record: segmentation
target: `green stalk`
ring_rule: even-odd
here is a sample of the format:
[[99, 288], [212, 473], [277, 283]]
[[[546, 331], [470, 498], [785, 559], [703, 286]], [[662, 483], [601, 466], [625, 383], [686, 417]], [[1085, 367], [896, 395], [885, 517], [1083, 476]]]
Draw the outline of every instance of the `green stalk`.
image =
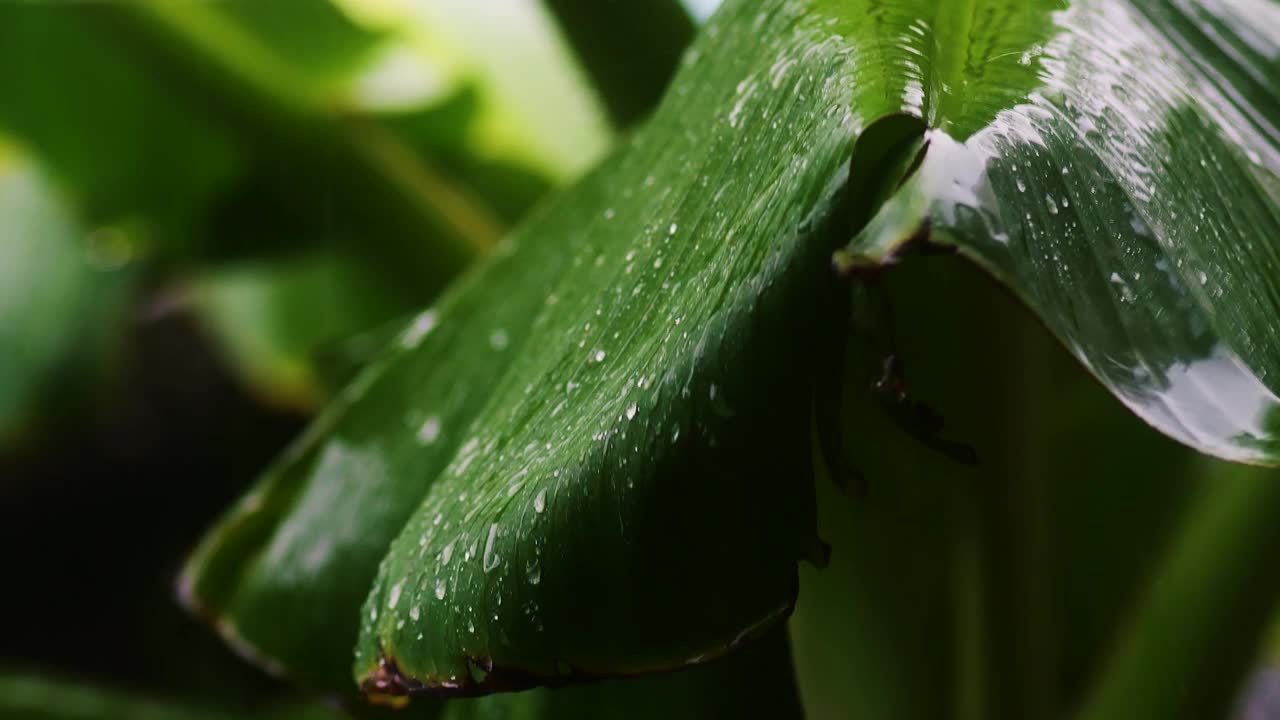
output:
[[1207, 479], [1201, 500], [1195, 505], [1141, 606], [1104, 669], [1078, 717], [1082, 720], [1129, 720], [1133, 718], [1197, 719], [1226, 716], [1245, 675], [1256, 659], [1268, 626], [1280, 606], [1280, 575], [1274, 564], [1280, 553], [1280, 472], [1215, 464], [1215, 471]]
[[171, 80], [188, 101], [206, 106], [236, 130], [256, 153], [259, 164], [276, 170], [277, 178], [317, 204], [337, 202], [364, 242], [361, 251], [374, 257], [389, 277], [419, 297], [430, 297], [474, 256], [492, 246], [501, 235], [501, 226], [483, 204], [377, 124], [353, 118], [307, 94], [291, 69], [223, 16], [215, 3], [175, 3], [168, 0], [135, 0], [95, 5], [92, 9], [128, 50], [135, 51]]
[[632, 126], [648, 114], [662, 96], [684, 50], [694, 37], [693, 21], [679, 0], [545, 0], [602, 100], [614, 124], [621, 128]]
[[980, 305], [986, 308], [986, 330], [976, 329], [975, 346], [992, 348], [989, 408], [992, 420], [980, 445], [981, 472], [975, 485], [978, 543], [976, 569], [981, 581], [977, 632], [981, 637], [982, 671], [970, 679], [979, 683], [979, 716], [996, 720], [1046, 720], [1059, 714], [1055, 636], [1056, 615], [1047, 574], [1051, 556], [1045, 517], [1045, 484], [1041, 470], [1044, 428], [1039, 426], [1045, 389], [1052, 386], [1053, 341], [1018, 302], [989, 281], [978, 292]]

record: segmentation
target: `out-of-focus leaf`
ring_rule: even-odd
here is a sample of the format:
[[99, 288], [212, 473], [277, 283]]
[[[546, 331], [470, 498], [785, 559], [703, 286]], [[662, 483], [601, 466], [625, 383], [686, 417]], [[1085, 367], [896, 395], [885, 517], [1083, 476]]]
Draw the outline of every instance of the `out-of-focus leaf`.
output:
[[36, 2], [0, 2], [0, 98], [0, 129], [22, 140], [56, 179], [73, 193], [86, 217], [98, 223], [140, 218], [167, 242], [180, 244], [200, 219], [210, 196], [225, 189], [242, 168], [243, 156], [226, 131], [208, 118], [199, 106], [171, 102], [144, 65], [129, 59], [73, 15], [75, 6], [52, 7]]
[[[466, 0], [436, 0], [426, 3], [409, 0], [335, 0], [367, 26], [396, 34], [407, 46], [428, 56], [438, 73], [439, 82], [446, 88], [471, 88], [477, 101], [473, 117], [463, 140], [466, 153], [488, 164], [503, 161], [533, 170], [558, 182], [574, 179], [598, 160], [608, 147], [609, 133], [605, 117], [540, 0], [494, 0], [481, 4]], [[375, 78], [389, 77], [379, 71]]]
[[688, 12], [679, 0], [653, 0], [643, 3], [603, 3], [592, 0], [543, 0], [555, 16], [585, 71], [589, 75], [616, 125], [625, 128], [633, 125], [647, 115], [661, 97], [684, 50], [692, 39], [694, 24]]
[[94, 371], [110, 338], [110, 329], [120, 323], [130, 273], [119, 268], [128, 253], [127, 239], [107, 229], [91, 239], [68, 203], [44, 174], [22, 156], [0, 144], [0, 442], [23, 430], [22, 422], [41, 410], [36, 403], [51, 397], [73, 400], [71, 389], [84, 390], [82, 373]]
[[1267, 623], [1280, 606], [1280, 578], [1257, 559], [1275, 557], [1280, 547], [1280, 534], [1271, 512], [1280, 502], [1280, 473], [1273, 469], [1245, 468], [1218, 463], [1210, 466], [1203, 499], [1194, 506], [1149, 588], [1149, 593], [1118, 640], [1109, 661], [1100, 667], [1097, 681], [1078, 716], [1086, 720], [1108, 720], [1137, 717], [1186, 718], [1225, 717], [1264, 644]]
[[766, 718], [770, 720], [799, 720], [805, 716], [799, 702], [785, 632], [778, 630], [743, 651], [721, 661], [682, 672], [651, 677], [610, 681], [577, 687], [499, 694], [482, 698], [450, 701], [441, 720], [651, 720], [658, 717], [676, 720], [705, 720], [709, 718]]
[[[1179, 338], [1193, 314], [1222, 303], [1182, 304], [1168, 293], [1110, 307], [1160, 310], [1140, 327], [1064, 313], [1092, 293], [1087, 252], [1007, 271], [974, 250], [1003, 247], [987, 206], [959, 192], [1017, 159], [1037, 182], [1075, 183], [1101, 157], [1117, 185], [1099, 184], [1063, 205], [1047, 185], [1034, 188], [1042, 203], [1008, 247], [1051, 260], [1062, 236], [1102, 253], [1137, 252], [1136, 237], [1079, 221], [1060, 236], [1037, 235], [1035, 220], [1104, 211], [1143, 174], [1154, 185], [1146, 203], [1186, 200], [1185, 187], [1145, 174], [1155, 131], [1096, 113], [1107, 130], [1048, 171], [1041, 141], [1066, 138], [1050, 106], [1089, 84], [1122, 102], [1172, 88], [1169, 72], [1206, 98], [1211, 88], [1169, 37], [1172, 5], [1111, 2], [846, 2], [730, 2], [708, 23], [652, 122], [604, 164], [515, 234], [506, 252], [479, 267], [406, 330], [401, 342], [365, 372], [210, 536], [185, 575], [188, 599], [211, 614], [233, 641], [282, 669], [341, 687], [332, 663], [362, 621], [355, 672], [371, 695], [467, 694], [674, 668], [726, 653], [784, 615], [793, 599], [796, 560], [813, 552], [807, 417], [815, 367], [843, 327], [827, 257], [898, 178], [878, 174], [903, 158], [854, 143], [870, 126], [930, 133], [923, 164], [841, 260], [879, 267], [920, 230], [923, 217], [1017, 290], [1061, 337], [1151, 361]], [[1257, 266], [1231, 278], [1234, 290], [1271, 303], [1267, 237], [1243, 221], [1273, 222], [1271, 152], [1258, 127], [1210, 115], [1195, 152], [1209, 152], [1204, 176], [1238, 180], [1237, 214], [1218, 217], [1219, 242], [1194, 244]], [[1217, 443], [1165, 422], [1161, 429], [1204, 450], [1257, 460], [1266, 456], [1230, 439]], [[1048, 307], [1037, 300], [1059, 276], [1021, 272], [1050, 266], [1083, 284]], [[1145, 364], [1147, 375], [1112, 390], [1181, 391]], [[1103, 57], [1114, 60], [1114, 87], [1072, 73]], [[1251, 308], [1232, 316], [1255, 324], [1213, 331], [1271, 341]], [[385, 554], [374, 587], [358, 618], [352, 600]], [[1009, 174], [1000, 209], [1030, 203]], [[927, 189], [952, 202], [951, 212], [923, 215]], [[1225, 375], [1211, 379], [1235, 401], [1243, 396]], [[1111, 33], [1116, 27], [1137, 31], [1133, 48]], [[1114, 338], [1118, 327], [1136, 332], [1124, 343]], [[1114, 144], [1128, 141], [1137, 149], [1126, 156]], [[1071, 317], [1088, 333], [1066, 333]], [[1109, 380], [1094, 356], [1085, 364]]]
[[328, 394], [324, 379], [316, 375], [317, 353], [396, 316], [401, 304], [358, 260], [341, 253], [313, 253], [299, 258], [245, 263], [210, 270], [192, 284], [192, 300], [198, 312], [245, 381], [261, 389], [279, 405], [310, 409]]
[[895, 39], [889, 48], [903, 63], [877, 90], [903, 99], [901, 110], [922, 116], [930, 127], [923, 165], [850, 246], [856, 262], [887, 263], [915, 239], [955, 248], [1009, 285], [1100, 380], [1138, 415], [1184, 444], [1226, 459], [1258, 463], [1280, 462], [1280, 323], [1280, 244], [1280, 7], [1272, 2], [1010, 2], [991, 0], [940, 4], [932, 12], [886, 16], [875, 37]]
[[[1070, 357], [1041, 325], [989, 279], [954, 258], [921, 258], [887, 271], [884, 280], [892, 300], [894, 352], [904, 365], [908, 389], [945, 418], [947, 436], [974, 446], [983, 463], [970, 469], [929, 451], [888, 421], [858, 378], [866, 378], [865, 364], [849, 363], [850, 392], [846, 399], [847, 453], [868, 482], [866, 497], [839, 497], [826, 477], [818, 478], [820, 535], [832, 544], [831, 565], [822, 571], [802, 568], [800, 597], [791, 627], [801, 691], [810, 720], [838, 720], [851, 716], [929, 720], [940, 717], [986, 719], [995, 716], [989, 705], [1013, 696], [1007, 672], [984, 678], [986, 633], [1008, 637], [1018, 632], [1009, 612], [994, 615], [994, 627], [982, 628], [983, 604], [1008, 601], [984, 585], [984, 546], [1000, 540], [981, 537], [976, 507], [999, 481], [994, 457], [1018, 457], [1023, 471], [1012, 482], [1044, 485], [1038, 519], [1049, 541], [1038, 562], [1051, 603], [1047, 617], [1037, 618], [1052, 644], [1037, 649], [1058, 707], [1075, 707], [1127, 618], [1146, 594], [1152, 558], [1160, 556], [1200, 480], [1193, 454], [1134, 417]], [[974, 316], [1000, 317], [1000, 327], [970, 325]], [[1014, 381], [1007, 368], [1035, 363]], [[1005, 508], [1003, 512], [1029, 514], [1025, 508]]]
[[285, 703], [257, 712], [250, 713], [211, 709], [173, 701], [150, 698], [119, 690], [95, 687], [28, 674], [0, 673], [0, 716], [30, 720], [229, 720], [233, 718], [258, 717], [282, 720], [336, 720], [339, 716], [331, 709], [315, 704]]

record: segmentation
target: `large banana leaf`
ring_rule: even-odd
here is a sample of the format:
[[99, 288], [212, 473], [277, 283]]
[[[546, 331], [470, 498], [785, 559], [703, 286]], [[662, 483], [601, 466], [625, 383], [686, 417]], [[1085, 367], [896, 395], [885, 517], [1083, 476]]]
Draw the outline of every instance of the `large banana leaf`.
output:
[[[187, 597], [241, 645], [288, 673], [340, 686], [337, 664], [361, 624], [356, 676], [371, 695], [470, 694], [680, 667], [728, 653], [786, 615], [794, 599], [797, 560], [816, 555], [808, 458], [809, 394], [833, 382], [825, 373], [845, 325], [831, 252], [857, 234], [835, 264], [842, 272], [872, 273], [916, 247], [955, 248], [1012, 287], [1107, 387], [1161, 430], [1202, 451], [1260, 463], [1276, 460], [1268, 419], [1278, 363], [1276, 268], [1280, 189], [1271, 42], [1246, 31], [1239, 5], [1105, 2], [741, 1], [729, 3], [706, 25], [653, 120], [611, 158], [513, 235], [504, 253], [483, 263], [405, 329], [401, 342], [361, 376], [208, 538], [183, 576]], [[1255, 27], [1280, 27], [1275, 5], [1249, 5]]]

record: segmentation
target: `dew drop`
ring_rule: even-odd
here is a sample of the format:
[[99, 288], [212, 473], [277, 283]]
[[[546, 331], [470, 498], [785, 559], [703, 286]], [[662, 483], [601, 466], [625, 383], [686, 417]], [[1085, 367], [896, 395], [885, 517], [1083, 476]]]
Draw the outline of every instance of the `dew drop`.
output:
[[417, 316], [413, 322], [403, 335], [401, 343], [404, 348], [409, 349], [416, 348], [421, 342], [423, 338], [433, 330], [437, 323], [437, 316], [434, 310], [427, 310]]
[[446, 594], [447, 588], [447, 581], [443, 578], [438, 578], [435, 585], [435, 592], [434, 590], [435, 597], [439, 600], [443, 600]]
[[677, 233], [678, 229], [678, 225], [672, 222], [668, 229], [668, 234], [673, 236]]
[[398, 603], [401, 593], [403, 581], [395, 584], [390, 590], [388, 601], [388, 609], [394, 609]]
[[600, 349], [594, 351], [592, 358], [595, 362], [603, 362], [606, 356], [605, 350], [598, 350]]
[[418, 441], [424, 445], [429, 445], [434, 443], [439, 438], [441, 429], [441, 422], [439, 418], [435, 416], [431, 416], [426, 419], [421, 426], [417, 434]]
[[542, 513], [545, 509], [547, 492], [545, 488], [540, 490], [535, 497], [533, 505], [535, 512]]
[[483, 556], [483, 570], [487, 573], [494, 569], [498, 564], [500, 559], [494, 547], [498, 531], [498, 524], [491, 522]]
[[490, 345], [494, 350], [502, 351], [509, 345], [509, 337], [505, 330], [501, 329], [496, 329], [491, 332], [489, 339]]
[[451, 541], [442, 550], [440, 558], [442, 565], [448, 565], [451, 559], [455, 542], [456, 541]]
[[628, 420], [632, 420], [636, 416], [638, 409], [637, 405], [633, 403], [626, 408], [625, 415]]
[[409, 615], [412, 620], [416, 622], [420, 619], [420, 607], [416, 605], [410, 609]]
[[526, 563], [526, 575], [528, 580], [531, 585], [539, 585], [541, 578], [541, 570], [539, 561], [535, 558]]

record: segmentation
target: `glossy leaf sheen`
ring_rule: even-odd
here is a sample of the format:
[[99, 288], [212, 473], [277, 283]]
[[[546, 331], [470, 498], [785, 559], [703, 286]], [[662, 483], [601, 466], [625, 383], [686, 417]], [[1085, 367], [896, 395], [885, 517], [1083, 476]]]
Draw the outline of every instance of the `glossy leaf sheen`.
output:
[[[954, 247], [1011, 287], [1090, 370], [1130, 408], [1158, 429], [1201, 451], [1236, 461], [1273, 464], [1280, 458], [1280, 416], [1276, 412], [1280, 369], [1280, 133], [1280, 5], [1270, 2], [1112, 2], [1081, 0], [1072, 4], [971, 2], [953, 23], [970, 23], [972, 47], [989, 47], [982, 63], [930, 67], [930, 38], [906, 22], [887, 34], [908, 69], [897, 87], [932, 127], [924, 164], [849, 248], [867, 261], [882, 262], [927, 228], [930, 240]], [[925, 79], [923, 96], [912, 94], [912, 78]]]
[[[501, 254], [481, 264], [406, 330], [399, 344], [360, 377], [206, 543], [185, 576], [190, 599], [216, 615], [227, 636], [293, 674], [328, 683], [361, 622], [355, 674], [368, 692], [466, 694], [671, 668], [721, 655], [785, 615], [793, 600], [796, 561], [814, 546], [808, 460], [808, 404], [815, 358], [844, 329], [827, 260], [834, 245], [852, 235], [846, 191], [854, 140], [885, 116], [916, 116], [930, 128], [924, 161], [845, 252], [856, 268], [890, 263], [913, 238], [952, 244], [1010, 285], [1112, 390], [1162, 430], [1200, 449], [1236, 459], [1271, 460], [1263, 414], [1274, 397], [1264, 383], [1276, 367], [1274, 246], [1278, 191], [1274, 118], [1274, 45], [1242, 32], [1241, 7], [1275, 27], [1274, 5], [1241, 1], [1229, 6], [1109, 2], [778, 1], [728, 3], [705, 27], [653, 121], [605, 163], [517, 232]], [[1207, 13], [1217, 42], [1238, 43], [1230, 57], [1213, 49], [1188, 12]], [[880, 192], [865, 176], [862, 151], [852, 159], [853, 187]], [[354, 609], [378, 558], [384, 558], [363, 610]]]

